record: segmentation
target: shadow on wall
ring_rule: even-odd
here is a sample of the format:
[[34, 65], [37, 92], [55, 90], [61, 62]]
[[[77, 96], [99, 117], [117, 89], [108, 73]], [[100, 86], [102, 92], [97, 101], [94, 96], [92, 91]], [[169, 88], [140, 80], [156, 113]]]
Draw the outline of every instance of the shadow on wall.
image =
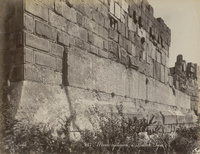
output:
[[[1, 5], [0, 14], [0, 127], [1, 125], [0, 129], [0, 133], [2, 130], [2, 126], [3, 122], [2, 113], [3, 97], [3, 92], [4, 76], [4, 69], [3, 65], [4, 66], [3, 62], [4, 58], [5, 44], [6, 38], [5, 38], [8, 31], [8, 29], [6, 25], [6, 21], [9, 16], [8, 12], [7, 14], [8, 9], [6, 8], [8, 8], [7, 1], [1, 0], [0, 1], [0, 7]], [[1, 132], [0, 134], [1, 135]], [[1, 139], [1, 136], [0, 137]]]
[[[10, 112], [10, 108], [11, 110], [15, 109], [11, 107], [6, 103], [10, 101], [10, 97], [9, 93], [11, 89], [11, 85], [12, 77], [15, 76], [15, 75], [12, 68], [14, 68], [14, 64], [16, 63], [18, 57], [21, 61], [23, 59], [16, 56], [16, 52], [18, 45], [18, 36], [17, 34], [21, 28], [21, 24], [15, 22], [21, 13], [18, 8], [19, 8], [19, 3], [21, 3], [21, 1], [0, 0], [0, 7], [1, 5], [0, 14], [0, 131], [2, 130], [3, 126], [4, 123], [5, 125], [5, 116], [2, 115], [11, 116], [13, 115], [9, 113], [13, 113], [15, 112]], [[4, 113], [6, 111], [8, 114]]]

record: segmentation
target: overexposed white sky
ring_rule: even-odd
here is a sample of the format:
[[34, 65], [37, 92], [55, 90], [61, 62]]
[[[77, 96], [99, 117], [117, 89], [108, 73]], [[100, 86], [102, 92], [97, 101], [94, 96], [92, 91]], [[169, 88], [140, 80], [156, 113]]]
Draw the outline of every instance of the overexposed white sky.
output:
[[176, 56], [179, 54], [182, 54], [184, 59], [188, 62], [198, 63], [199, 67], [200, 65], [200, 0], [148, 0], [149, 3], [153, 6], [154, 10], [154, 16], [163, 18], [168, 27], [171, 29], [171, 40], [169, 67], [173, 67], [176, 60]]

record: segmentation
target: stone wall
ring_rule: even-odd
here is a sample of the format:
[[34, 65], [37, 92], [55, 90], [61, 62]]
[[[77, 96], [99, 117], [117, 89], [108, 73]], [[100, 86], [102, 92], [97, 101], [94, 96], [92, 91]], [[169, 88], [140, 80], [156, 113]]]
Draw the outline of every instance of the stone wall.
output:
[[182, 55], [178, 55], [177, 58], [177, 62], [175, 63], [175, 67], [170, 68], [170, 76], [172, 76], [173, 82], [174, 87], [178, 90], [183, 92], [190, 96], [191, 106], [189, 107], [197, 113], [195, 114], [197, 114], [199, 98], [198, 97], [198, 77], [199, 77], [198, 73], [198, 69], [197, 64], [191, 63], [186, 63], [185, 59], [184, 61]]
[[[12, 36], [12, 33], [7, 35], [11, 40], [16, 37], [18, 41], [13, 54], [4, 54], [5, 63], [7, 63], [6, 69], [11, 75], [5, 77], [11, 81], [11, 96], [10, 103], [14, 104], [15, 112], [15, 117], [19, 119], [26, 116], [26, 120], [37, 123], [49, 123], [50, 126], [59, 127], [59, 119], [63, 118], [75, 112], [77, 113], [77, 117], [73, 124], [77, 124], [82, 128], [89, 127], [88, 116], [87, 110], [93, 105], [99, 106], [102, 112], [109, 113], [109, 106], [115, 107], [119, 102], [123, 104], [125, 113], [149, 118], [152, 114], [156, 115], [157, 121], [166, 125], [166, 131], [174, 131], [177, 124], [192, 123], [196, 121], [195, 116], [191, 106], [191, 97], [186, 93], [174, 88], [172, 85], [168, 67], [171, 32], [162, 19], [153, 17], [153, 8], [145, 1], [131, 0], [127, 1], [99, 0], [65, 0], [18, 0], [21, 16], [17, 16], [11, 20], [11, 24], [17, 19], [16, 25], [24, 28], [17, 31], [16, 35]], [[13, 43], [8, 45], [13, 48]]]

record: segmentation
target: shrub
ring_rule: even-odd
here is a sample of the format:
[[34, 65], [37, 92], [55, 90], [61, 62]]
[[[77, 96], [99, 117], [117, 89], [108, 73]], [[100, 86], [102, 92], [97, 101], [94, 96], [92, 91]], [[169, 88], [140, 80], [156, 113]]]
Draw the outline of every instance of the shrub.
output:
[[123, 111], [123, 107], [124, 106], [121, 105], [117, 106], [117, 114], [114, 114], [112, 109], [110, 107], [111, 113], [110, 111], [110, 115], [105, 115], [99, 112], [98, 108], [94, 107], [95, 108], [90, 109], [90, 117], [96, 117], [95, 120], [91, 118], [89, 118], [91, 123], [92, 124], [94, 129], [92, 130], [87, 130], [84, 132], [80, 131], [82, 139], [82, 141], [84, 144], [89, 146], [90, 152], [99, 150], [100, 154], [103, 150], [104, 152], [113, 153], [119, 152], [122, 153], [133, 153], [133, 152], [137, 153], [143, 149], [143, 153], [145, 150], [144, 146], [148, 148], [150, 144], [150, 140], [148, 139], [148, 135], [150, 135], [158, 131], [160, 127], [159, 126], [155, 126], [154, 130], [150, 129], [149, 130], [149, 126], [155, 125], [156, 123], [154, 120], [154, 116], [152, 116], [152, 118], [148, 120], [144, 118], [140, 119], [137, 118], [133, 116], [134, 117], [128, 117], [124, 115]]
[[24, 125], [24, 123], [20, 121], [15, 120], [7, 126], [8, 129], [3, 131], [3, 151], [9, 153], [28, 153], [32, 152], [41, 153], [68, 153], [71, 151], [72, 143], [70, 140], [69, 135], [69, 125], [71, 121], [72, 117], [66, 119], [65, 123], [61, 129], [57, 132], [58, 136], [54, 136], [52, 135], [53, 129], [49, 130], [48, 128], [47, 130], [47, 125], [38, 125], [30, 124]]
[[192, 153], [193, 150], [198, 147], [198, 135], [200, 131], [200, 129], [197, 125], [196, 127], [187, 128], [185, 127], [181, 127], [175, 132], [177, 132], [177, 136], [171, 143], [171, 147], [178, 153], [184, 154], [188, 154]]

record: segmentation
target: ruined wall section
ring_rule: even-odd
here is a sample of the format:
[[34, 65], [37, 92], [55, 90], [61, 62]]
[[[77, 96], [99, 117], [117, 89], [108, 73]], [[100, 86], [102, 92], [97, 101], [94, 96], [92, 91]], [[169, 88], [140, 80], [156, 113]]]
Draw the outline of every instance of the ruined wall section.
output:
[[172, 85], [178, 90], [190, 96], [191, 105], [191, 109], [195, 111], [197, 115], [198, 108], [198, 104], [199, 100], [198, 94], [199, 90], [198, 91], [199, 74], [197, 64], [191, 63], [186, 63], [185, 59], [184, 61], [182, 55], [178, 55], [177, 58], [177, 60], [175, 64], [175, 67], [170, 68], [170, 76]]

